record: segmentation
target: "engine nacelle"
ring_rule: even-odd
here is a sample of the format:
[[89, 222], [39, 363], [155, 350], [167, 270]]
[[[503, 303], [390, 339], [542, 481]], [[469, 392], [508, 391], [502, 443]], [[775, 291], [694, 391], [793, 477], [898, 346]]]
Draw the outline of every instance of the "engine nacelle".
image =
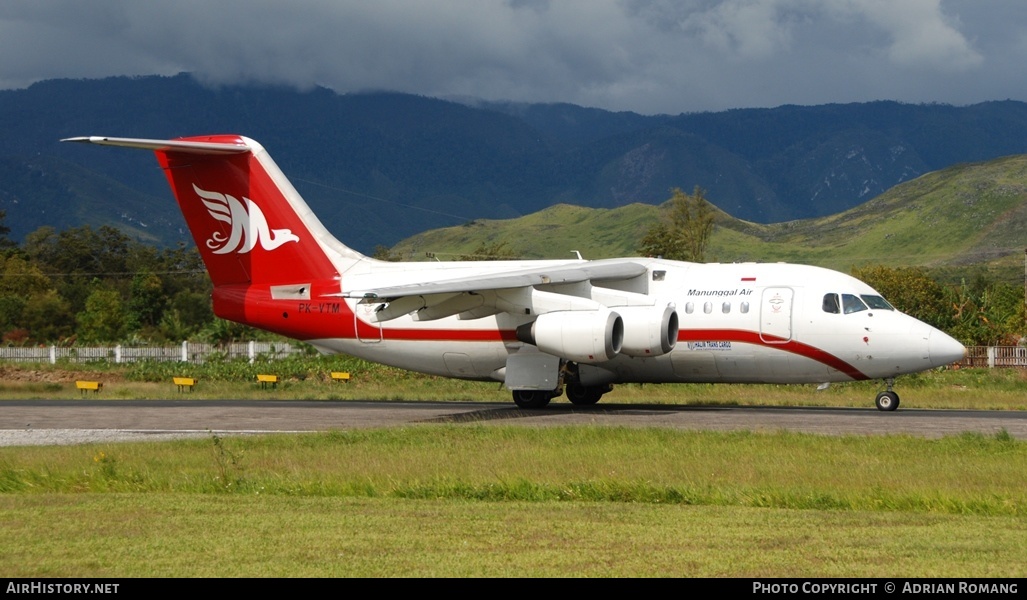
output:
[[650, 357], [663, 355], [671, 351], [674, 347], [678, 338], [679, 322], [674, 303], [663, 306], [618, 306], [614, 308], [620, 315], [624, 324], [624, 338], [621, 353], [635, 357]]
[[624, 324], [619, 314], [607, 308], [596, 310], [564, 311], [544, 313], [531, 323], [524, 324], [517, 328], [517, 337], [520, 341], [537, 346], [543, 352], [581, 363], [598, 363], [613, 359], [621, 350], [624, 337]]

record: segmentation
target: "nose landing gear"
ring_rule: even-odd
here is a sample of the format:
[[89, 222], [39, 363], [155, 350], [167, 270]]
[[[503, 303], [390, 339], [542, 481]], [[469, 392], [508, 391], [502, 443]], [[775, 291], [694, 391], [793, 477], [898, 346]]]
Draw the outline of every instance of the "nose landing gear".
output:
[[875, 400], [876, 407], [882, 411], [895, 411], [898, 407], [900, 402], [899, 395], [893, 391], [894, 379], [890, 378], [885, 379], [887, 389], [878, 393]]

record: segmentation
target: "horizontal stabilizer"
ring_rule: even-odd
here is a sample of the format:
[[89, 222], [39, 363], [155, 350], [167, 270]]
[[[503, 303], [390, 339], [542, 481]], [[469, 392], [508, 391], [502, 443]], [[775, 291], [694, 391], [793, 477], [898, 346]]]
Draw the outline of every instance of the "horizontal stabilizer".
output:
[[61, 139], [62, 142], [88, 143], [101, 145], [116, 146], [140, 149], [172, 151], [201, 154], [215, 154], [213, 155], [244, 153], [253, 149], [240, 138], [238, 144], [228, 144], [220, 142], [144, 139], [97, 136], [85, 136]]

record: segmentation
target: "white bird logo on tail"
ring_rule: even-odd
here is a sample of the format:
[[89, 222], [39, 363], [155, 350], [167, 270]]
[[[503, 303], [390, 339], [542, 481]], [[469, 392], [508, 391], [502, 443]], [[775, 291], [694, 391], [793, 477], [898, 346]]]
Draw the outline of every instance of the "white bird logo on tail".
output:
[[205, 244], [216, 254], [224, 254], [235, 251], [246, 253], [253, 249], [259, 241], [262, 248], [268, 251], [273, 250], [286, 243], [299, 241], [299, 237], [292, 233], [290, 229], [278, 229], [270, 230], [265, 217], [259, 206], [248, 198], [242, 197], [243, 202], [230, 195], [200, 189], [194, 184], [194, 190], [201, 199], [213, 218], [229, 224], [232, 232], [226, 237], [222, 232], [214, 232]]

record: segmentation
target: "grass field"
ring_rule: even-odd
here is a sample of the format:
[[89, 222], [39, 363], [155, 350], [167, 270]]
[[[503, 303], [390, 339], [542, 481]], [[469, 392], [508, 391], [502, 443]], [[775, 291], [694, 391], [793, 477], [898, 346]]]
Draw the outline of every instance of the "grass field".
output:
[[[9, 577], [568, 577], [1022, 577], [1027, 575], [1027, 443], [1005, 435], [962, 434], [933, 440], [910, 436], [825, 436], [779, 432], [697, 432], [657, 428], [480, 426], [465, 423], [301, 434], [151, 442], [0, 448], [0, 563]], [[246, 373], [220, 381], [201, 378], [193, 397], [343, 397], [510, 400], [495, 384], [462, 383], [377, 369], [354, 369], [351, 383], [330, 382], [318, 369], [289, 377], [275, 390], [262, 390]], [[612, 402], [871, 405], [875, 384], [848, 384], [819, 391], [807, 386], [620, 386], [609, 396]], [[905, 406], [1025, 410], [1027, 378], [1016, 370], [935, 371], [898, 381]], [[66, 366], [29, 377], [6, 370], [0, 397], [75, 395]], [[145, 381], [125, 369], [98, 368], [82, 372], [109, 379], [100, 398], [178, 396], [170, 380]]]
[[[310, 400], [446, 400], [511, 402], [510, 393], [497, 382], [471, 382], [409, 372], [348, 357], [316, 356], [253, 364], [243, 361], [197, 365], [176, 363], [98, 364], [0, 364], [0, 400], [34, 398], [68, 399], [84, 397], [106, 399], [239, 399], [286, 398]], [[834, 384], [822, 391], [815, 385], [633, 384], [618, 385], [602, 402], [670, 404], [872, 407], [880, 381]], [[1027, 410], [1027, 369], [941, 369], [898, 378], [896, 385], [904, 408], [950, 408], [992, 410]], [[80, 392], [74, 385], [78, 379], [102, 381], [105, 387], [97, 394]], [[277, 387], [264, 389], [256, 380], [257, 373], [277, 374], [282, 382]], [[195, 377], [197, 382], [192, 391], [180, 391], [173, 381], [174, 376]], [[347, 371], [353, 377], [346, 383], [331, 380], [331, 371]]]
[[592, 427], [542, 428], [432, 425], [393, 429], [166, 442], [0, 449], [0, 559], [6, 575], [18, 577], [443, 576], [1019, 577], [1027, 575], [1027, 531], [1026, 444], [1001, 436], [965, 435], [933, 440], [898, 435], [879, 439], [779, 433], [726, 433]]

